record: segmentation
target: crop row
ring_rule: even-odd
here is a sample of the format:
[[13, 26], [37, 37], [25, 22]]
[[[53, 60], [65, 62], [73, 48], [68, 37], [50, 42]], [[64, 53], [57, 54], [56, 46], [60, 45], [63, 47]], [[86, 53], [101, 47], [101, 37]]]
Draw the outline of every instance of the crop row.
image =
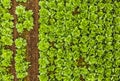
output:
[[25, 7], [21, 5], [20, 5], [16, 7], [16, 11], [15, 12], [17, 16], [18, 20], [17, 21], [16, 27], [18, 32], [21, 33], [23, 33], [24, 30], [27, 29], [25, 30], [30, 31], [33, 27], [33, 16], [32, 18], [33, 13], [32, 10], [28, 10], [28, 12]]
[[39, 21], [40, 25], [39, 32], [39, 40], [38, 47], [40, 51], [39, 65], [39, 74], [40, 72], [39, 80], [42, 81], [80, 81], [81, 78], [83, 78], [87, 81], [116, 81], [120, 80], [120, 73], [119, 75], [120, 69], [120, 33], [120, 2], [116, 0], [116, 1], [109, 0], [103, 1], [105, 0], [83, 0], [85, 1], [79, 0], [47, 0], [48, 1], [40, 0], [39, 4], [41, 8], [39, 13], [40, 17]]
[[[26, 61], [27, 54], [26, 56], [27, 52], [26, 51], [26, 46], [27, 44], [26, 39], [19, 37], [21, 38], [17, 38], [15, 41], [15, 44], [17, 49], [16, 50], [15, 62], [15, 66], [17, 78], [21, 81], [23, 81], [26, 76], [28, 75], [27, 71], [29, 67], [29, 65], [30, 63]], [[27, 10], [24, 6], [20, 5], [16, 7], [16, 11], [15, 12], [17, 16], [17, 22], [16, 27], [19, 34], [22, 35], [22, 33], [25, 31], [23, 30], [30, 31], [33, 27], [33, 14], [32, 10]]]
[[11, 8], [11, 0], [6, 0], [8, 1], [4, 0], [1, 0], [0, 3], [0, 81], [13, 81], [13, 77], [12, 74], [9, 73], [9, 68], [11, 65], [12, 56], [13, 52], [11, 50], [7, 49], [4, 48], [7, 46], [12, 45], [13, 41], [12, 38], [13, 40], [12, 32], [13, 34], [12, 28], [14, 27], [13, 24], [12, 19], [13, 21], [13, 16], [10, 14], [8, 10]]
[[28, 75], [27, 70], [29, 66], [29, 62], [26, 62], [26, 47], [27, 43], [25, 39], [21, 38], [17, 38], [15, 41], [16, 49], [17, 47], [16, 51], [15, 62], [15, 66], [17, 77], [20, 81], [24, 81], [22, 80]]

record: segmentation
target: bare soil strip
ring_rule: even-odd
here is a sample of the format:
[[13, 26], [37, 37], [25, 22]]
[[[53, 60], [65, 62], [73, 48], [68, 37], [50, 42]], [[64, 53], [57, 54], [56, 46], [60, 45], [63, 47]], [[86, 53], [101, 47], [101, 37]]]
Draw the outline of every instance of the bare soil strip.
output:
[[[17, 18], [16, 13], [15, 15], [16, 4], [17, 6], [16, 0], [11, 0], [12, 8], [11, 6], [10, 12], [13, 16], [14, 18], [13, 22], [14, 22], [13, 35], [13, 41], [16, 41], [14, 40], [18, 37], [18, 33], [16, 28]], [[17, 77], [16, 76], [15, 66], [15, 62], [14, 58], [16, 53], [16, 49], [15, 44], [14, 42], [12, 46], [11, 47], [11, 48], [13, 51], [13, 55], [12, 64], [10, 68], [11, 73], [14, 75], [14, 81], [18, 81]]]
[[26, 81], [39, 81], [38, 77], [39, 71], [38, 70], [39, 66], [38, 63], [39, 53], [37, 45], [38, 41], [38, 31], [39, 25], [38, 21], [39, 17], [38, 12], [39, 14], [39, 5], [38, 4], [39, 0], [28, 0], [28, 1], [25, 5], [28, 10], [32, 10], [33, 11], [34, 23], [34, 28], [29, 32], [25, 31], [23, 34], [27, 40], [27, 59], [26, 57], [27, 61], [29, 61], [31, 66], [29, 67], [28, 71], [28, 75], [26, 79]]

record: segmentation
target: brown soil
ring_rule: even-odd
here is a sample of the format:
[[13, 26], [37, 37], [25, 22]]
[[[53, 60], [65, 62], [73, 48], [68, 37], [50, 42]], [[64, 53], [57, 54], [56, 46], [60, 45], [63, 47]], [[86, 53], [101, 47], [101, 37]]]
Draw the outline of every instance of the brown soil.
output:
[[[79, 67], [84, 67], [88, 68], [89, 66], [85, 61], [83, 57], [80, 56], [79, 59], [76, 60], [78, 68]], [[85, 81], [85, 80], [82, 75], [80, 75], [80, 79], [81, 81]]]
[[72, 13], [72, 15], [76, 15], [80, 13], [80, 11], [78, 11], [79, 8], [78, 5]]
[[80, 77], [80, 81], [85, 81], [85, 80], [81, 74]]
[[[13, 41], [16, 41], [14, 40], [18, 37], [18, 33], [15, 26], [16, 26], [17, 21], [17, 17], [15, 13], [16, 5], [16, 0], [11, 0], [12, 4], [12, 6], [10, 10], [10, 12], [13, 16], [14, 18], [13, 22], [14, 22], [13, 35]], [[10, 47], [11, 49], [12, 51], [13, 49], [13, 55], [12, 64], [10, 68], [10, 72], [14, 75], [14, 81], [18, 81], [17, 77], [16, 76], [15, 66], [15, 62], [14, 58], [16, 53], [15, 43], [12, 43], [14, 44]]]
[[38, 12], [39, 14], [39, 5], [38, 4], [39, 0], [28, 0], [28, 1], [26, 4], [22, 4], [26, 6], [26, 8], [33, 11], [34, 23], [34, 27], [30, 32], [26, 31], [23, 33], [23, 37], [24, 35], [27, 41], [27, 55], [28, 53], [27, 57], [27, 61], [29, 61], [31, 66], [29, 67], [28, 71], [28, 75], [26, 79], [26, 81], [39, 81], [38, 76], [39, 73], [38, 68], [39, 67], [38, 63], [39, 53], [37, 45], [38, 41], [38, 30], [39, 26], [38, 21], [39, 17]]
[[79, 59], [75, 60], [77, 61], [77, 66], [80, 67], [84, 67], [84, 65], [87, 69], [89, 65], [85, 62], [84, 58], [80, 56]]

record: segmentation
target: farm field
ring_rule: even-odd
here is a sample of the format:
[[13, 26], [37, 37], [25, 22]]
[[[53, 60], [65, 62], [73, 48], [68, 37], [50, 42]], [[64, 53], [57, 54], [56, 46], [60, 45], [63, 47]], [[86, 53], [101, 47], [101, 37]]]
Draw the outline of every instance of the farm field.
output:
[[120, 0], [0, 0], [0, 81], [120, 81]]

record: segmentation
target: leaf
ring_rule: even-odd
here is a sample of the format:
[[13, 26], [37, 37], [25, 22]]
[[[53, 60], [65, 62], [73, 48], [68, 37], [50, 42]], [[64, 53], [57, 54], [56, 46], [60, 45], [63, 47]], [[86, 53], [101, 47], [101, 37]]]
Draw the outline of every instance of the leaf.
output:
[[101, 57], [104, 55], [105, 50], [104, 50], [100, 49], [102, 50], [97, 50], [97, 54], [100, 58]]
[[41, 67], [44, 68], [49, 64], [49, 63], [48, 59], [44, 57], [45, 58], [41, 58], [39, 61], [39, 64], [41, 64]]
[[56, 73], [55, 75], [57, 80], [60, 81], [63, 79], [63, 75], [62, 77], [61, 73]]
[[[7, 21], [6, 21], [2, 23], [1, 22], [2, 28], [6, 28], [4, 27], [9, 28], [13, 28], [14, 26], [13, 27], [13, 22]], [[12, 30], [11, 29], [11, 31], [12, 31]]]
[[88, 9], [88, 5], [85, 3], [84, 3], [80, 5], [80, 9], [84, 11]]
[[29, 20], [25, 20], [23, 23], [24, 28], [25, 28], [29, 31], [32, 29], [34, 24], [33, 23], [33, 22]]
[[41, 14], [40, 12], [41, 18], [47, 17], [48, 19], [49, 15], [49, 11], [47, 9], [43, 8], [41, 9], [40, 10]]
[[7, 74], [2, 75], [2, 81], [12, 81], [14, 78], [14, 76], [10, 74], [9, 74], [5, 73]]
[[87, 52], [89, 48], [88, 48], [86, 44], [82, 44], [80, 48], [81, 52]]
[[1, 62], [2, 66], [7, 67], [11, 65], [11, 61], [13, 52], [12, 51], [3, 49], [2, 51], [2, 55], [1, 56], [3, 60]]
[[1, 2], [4, 8], [6, 9], [11, 7], [11, 3], [10, 5], [11, 1], [12, 0], [2, 0]]
[[23, 39], [23, 38], [19, 38], [15, 40], [15, 44], [18, 49], [23, 48], [27, 45], [26, 40]]
[[98, 17], [101, 18], [104, 16], [104, 13], [101, 11], [98, 12]]
[[12, 36], [7, 37], [9, 36], [2, 36], [1, 39], [1, 43], [2, 41], [3, 45], [12, 45], [13, 41], [12, 38]]
[[41, 6], [41, 9], [46, 8], [49, 6], [47, 4], [49, 3], [44, 1], [39, 1], [39, 6]]
[[40, 74], [40, 78], [39, 76], [40, 81], [48, 81], [48, 77], [47, 74]]
[[56, 1], [51, 1], [48, 3], [48, 7], [51, 9], [57, 10], [57, 6], [55, 2]]
[[84, 28], [85, 27], [88, 25], [88, 20], [84, 19], [82, 19], [81, 24], [83, 30]]
[[111, 52], [107, 52], [109, 53], [106, 53], [105, 57], [106, 55], [106, 59], [112, 59], [113, 55]]
[[2, 35], [8, 37], [6, 36], [10, 37], [13, 31], [11, 30], [13, 29], [7, 28], [3, 28], [5, 29], [1, 29], [1, 33]]
[[105, 69], [101, 66], [100, 65], [97, 69], [97, 73], [101, 75], [103, 74], [101, 73], [103, 73]]
[[96, 40], [99, 42], [103, 42], [104, 38], [105, 37], [101, 35], [97, 35], [99, 36], [96, 36]]
[[24, 55], [26, 51], [27, 50], [22, 47], [22, 50], [21, 47], [19, 51], [19, 49], [17, 50], [16, 51], [18, 55]]
[[25, 58], [24, 56], [23, 58], [23, 56], [19, 54], [20, 55], [16, 55], [15, 59], [16, 63], [22, 63]]
[[113, 53], [115, 56], [113, 57], [117, 60], [120, 59], [119, 55], [120, 57], [120, 50], [118, 50]]
[[98, 5], [97, 5], [100, 10], [102, 10], [105, 6], [105, 4], [103, 3], [98, 3]]
[[104, 76], [101, 74], [99, 74], [98, 77], [99, 78], [96, 80], [101, 81], [104, 79]]
[[87, 81], [95, 81], [95, 73], [89, 73], [86, 78]]
[[89, 73], [88, 70], [84, 67], [85, 68], [80, 68], [80, 74], [85, 75]]
[[28, 75], [28, 73], [27, 72], [23, 73], [22, 71], [21, 73], [17, 73], [17, 78], [21, 79], [26, 78], [24, 77]]
[[97, 60], [93, 55], [92, 57], [87, 57], [89, 58], [89, 62], [90, 66], [92, 64], [97, 64]]
[[3, 18], [2, 16], [3, 21], [8, 20], [13, 20], [14, 19], [12, 15], [10, 13], [7, 13], [3, 14]]
[[92, 13], [90, 15], [90, 20], [94, 22], [96, 22], [98, 16], [96, 15], [98, 14]]
[[55, 67], [56, 66], [52, 65], [48, 67], [48, 71], [54, 71], [55, 69]]
[[24, 30], [23, 25], [24, 27], [24, 25], [20, 23], [21, 24], [16, 24], [17, 31], [20, 33], [22, 33]]
[[23, 16], [23, 15], [25, 12], [25, 7], [21, 5], [19, 6], [17, 6], [16, 9], [15, 13], [16, 13], [19, 18], [19, 16]]
[[107, 3], [106, 2], [105, 7], [106, 12], [110, 12], [113, 8], [113, 5], [111, 3]]
[[77, 37], [81, 36], [80, 35], [80, 30], [76, 27], [75, 27], [72, 32], [72, 36]]
[[89, 8], [90, 11], [92, 12], [96, 12], [97, 10], [97, 6], [91, 4]]
[[39, 69], [39, 73], [42, 74], [47, 74], [48, 70], [47, 72], [48, 69], [46, 67], [42, 67], [40, 68]]
[[41, 40], [38, 44], [38, 48], [42, 51], [44, 51], [48, 49], [49, 47], [49, 43], [43, 40]]
[[112, 71], [111, 69], [106, 69], [105, 72], [106, 77], [109, 77], [111, 75]]
[[65, 42], [69, 44], [70, 44], [71, 40], [71, 35], [69, 35], [65, 38]]
[[27, 2], [27, 0], [15, 0], [18, 2]]
[[89, 39], [88, 36], [82, 36], [80, 40], [82, 43], [86, 43], [88, 40]]
[[33, 15], [33, 11], [31, 10], [27, 11], [25, 13], [25, 17], [26, 21], [27, 19], [30, 20], [31, 20], [31, 19]]
[[115, 62], [116, 66], [120, 66], [120, 59], [117, 59]]
[[104, 47], [106, 51], [114, 50], [113, 49], [112, 42], [108, 42], [105, 47]]

